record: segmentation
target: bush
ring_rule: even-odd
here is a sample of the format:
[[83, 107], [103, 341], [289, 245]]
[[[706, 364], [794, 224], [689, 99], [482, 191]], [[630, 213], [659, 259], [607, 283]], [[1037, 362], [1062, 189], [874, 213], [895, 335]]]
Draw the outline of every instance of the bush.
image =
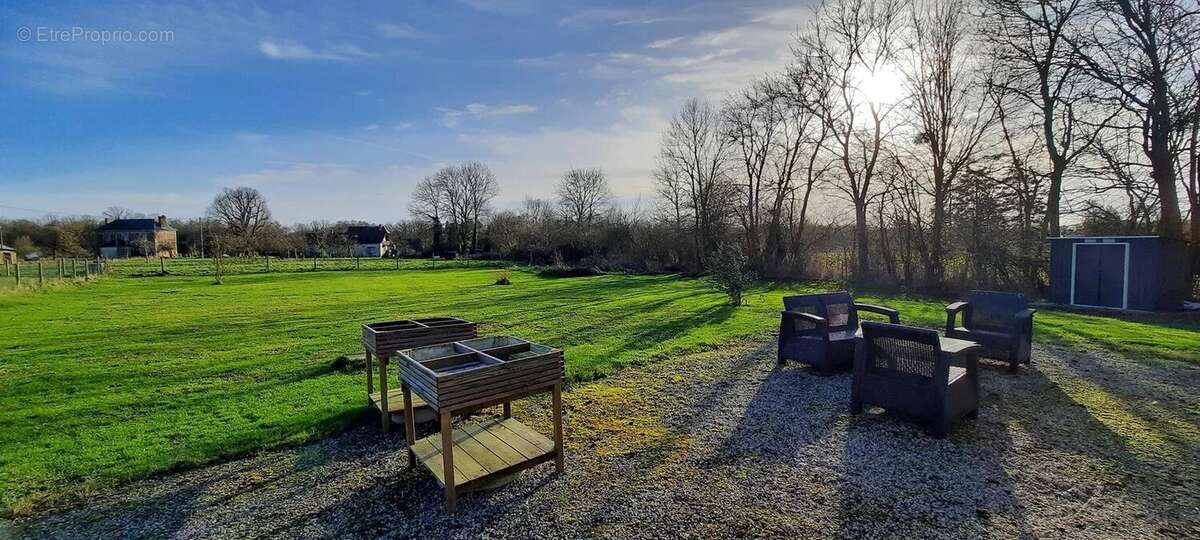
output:
[[512, 273], [508, 270], [500, 270], [495, 273], [495, 285], [510, 285], [511, 283], [510, 278]]
[[752, 284], [756, 277], [750, 267], [748, 258], [732, 245], [722, 245], [713, 258], [710, 267], [709, 283], [715, 289], [728, 295], [731, 305], [738, 306], [742, 304], [742, 296], [745, 289]]

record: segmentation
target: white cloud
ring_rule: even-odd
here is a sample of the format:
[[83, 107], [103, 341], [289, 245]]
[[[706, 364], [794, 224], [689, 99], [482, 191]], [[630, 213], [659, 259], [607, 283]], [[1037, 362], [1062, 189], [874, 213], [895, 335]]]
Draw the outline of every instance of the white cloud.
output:
[[426, 39], [433, 36], [431, 33], [420, 30], [410, 25], [396, 23], [380, 22], [375, 24], [375, 31], [382, 37], [388, 39]]
[[435, 109], [443, 114], [443, 124], [447, 127], [457, 127], [462, 119], [467, 118], [476, 119], [536, 112], [538, 107], [528, 104], [519, 104], [496, 106], [492, 106], [480, 103], [470, 103], [460, 110], [445, 108]]
[[[514, 203], [526, 195], [544, 197], [553, 195], [554, 186], [564, 171], [571, 167], [590, 166], [600, 167], [605, 172], [616, 197], [631, 198], [652, 193], [651, 170], [666, 120], [658, 110], [652, 107], [629, 107], [619, 111], [618, 118], [606, 127], [595, 129], [573, 128], [545, 128], [523, 133], [464, 134], [458, 138], [464, 144], [478, 149], [501, 181], [502, 198]], [[511, 181], [519, 181], [520, 185], [513, 185]]]
[[791, 43], [798, 28], [807, 20], [811, 12], [806, 8], [787, 8], [751, 13], [744, 22], [716, 30], [652, 41], [641, 52], [616, 51], [594, 64], [589, 71], [594, 77], [605, 79], [650, 79], [671, 85], [684, 86], [708, 98], [718, 98], [763, 75], [781, 70], [792, 60]]
[[534, 9], [535, 3], [531, 0], [458, 0], [459, 3], [467, 6], [479, 11], [494, 13], [512, 14], [517, 13], [527, 13]]
[[676, 37], [674, 38], [662, 39], [654, 41], [646, 45], [646, 48], [651, 49], [658, 49], [667, 48], [672, 46], [679, 42], [684, 38], [681, 37]]
[[291, 40], [261, 40], [258, 47], [261, 53], [269, 58], [281, 60], [308, 60], [339, 61], [343, 62], [361, 60], [375, 56], [354, 45], [348, 44], [340, 44], [330, 45], [320, 49], [313, 49], [297, 41]]

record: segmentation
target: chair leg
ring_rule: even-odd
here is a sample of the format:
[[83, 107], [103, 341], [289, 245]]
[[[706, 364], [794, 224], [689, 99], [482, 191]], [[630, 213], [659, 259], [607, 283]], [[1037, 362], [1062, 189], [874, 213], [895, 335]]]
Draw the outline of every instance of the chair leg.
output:
[[862, 413], [863, 407], [861, 401], [857, 399], [852, 399], [851, 401], [850, 410], [851, 414], [855, 414], [856, 415]]
[[930, 433], [936, 438], [945, 438], [949, 432], [950, 426], [949, 418], [944, 415], [934, 420]]
[[968, 413], [967, 413], [965, 417], [969, 419], [977, 419], [978, 417], [978, 409], [975, 409]]
[[1019, 361], [1015, 359], [1009, 362], [1009, 366], [1008, 371], [1011, 374], [1017, 374], [1019, 370]]

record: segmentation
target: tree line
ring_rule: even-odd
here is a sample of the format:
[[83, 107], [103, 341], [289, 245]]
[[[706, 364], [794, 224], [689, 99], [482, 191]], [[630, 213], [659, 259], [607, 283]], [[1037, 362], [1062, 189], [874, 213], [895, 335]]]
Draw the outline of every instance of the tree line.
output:
[[[785, 279], [828, 277], [930, 290], [981, 285], [1036, 290], [1046, 285], [1047, 237], [1071, 234], [1152, 234], [1200, 240], [1200, 10], [1194, 2], [1155, 0], [827, 0], [814, 8], [791, 44], [792, 60], [717, 101], [694, 97], [683, 102], [665, 129], [653, 171], [654, 196], [617, 205], [601, 167], [565, 170], [550, 198], [527, 198], [515, 208], [495, 209], [500, 182], [485, 163], [469, 162], [443, 167], [417, 183], [407, 204], [408, 216], [388, 225], [397, 256], [471, 256], [508, 258], [522, 262], [641, 272], [706, 272], [732, 249], [760, 276]], [[316, 246], [321, 253], [347, 252], [346, 223], [319, 221], [284, 227], [273, 219], [262, 194], [250, 188], [229, 188], [215, 198], [204, 218], [176, 221], [181, 254], [262, 253], [301, 255]], [[88, 249], [86, 227], [68, 220], [50, 221], [45, 230], [7, 233], [56, 250]]]
[[[666, 218], [690, 241], [694, 269], [703, 269], [721, 241], [736, 241], [760, 272], [785, 276], [803, 275], [815, 252], [846, 251], [855, 278], [932, 289], [948, 286], [947, 265], [956, 265], [955, 282], [1036, 289], [1045, 281], [1046, 237], [1075, 232], [1200, 238], [1197, 146], [1200, 104], [1200, 11], [1194, 2], [1149, 0], [829, 0], [818, 6], [793, 43], [794, 60], [717, 104], [692, 98], [676, 112], [664, 136], [655, 178]], [[814, 206], [846, 210], [849, 234], [830, 236], [813, 215]], [[1184, 229], [1178, 194], [1185, 193], [1190, 226]], [[1065, 227], [1065, 215], [1074, 216], [1071, 232]]]

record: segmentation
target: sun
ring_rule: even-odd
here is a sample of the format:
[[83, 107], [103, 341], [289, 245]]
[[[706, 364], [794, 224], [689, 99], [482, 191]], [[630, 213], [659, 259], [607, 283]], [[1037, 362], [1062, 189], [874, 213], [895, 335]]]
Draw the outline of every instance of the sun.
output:
[[858, 66], [851, 73], [852, 82], [859, 91], [860, 95], [866, 104], [879, 105], [892, 105], [904, 99], [906, 93], [904, 79], [900, 71], [890, 64], [884, 64], [873, 69], [863, 66]]

